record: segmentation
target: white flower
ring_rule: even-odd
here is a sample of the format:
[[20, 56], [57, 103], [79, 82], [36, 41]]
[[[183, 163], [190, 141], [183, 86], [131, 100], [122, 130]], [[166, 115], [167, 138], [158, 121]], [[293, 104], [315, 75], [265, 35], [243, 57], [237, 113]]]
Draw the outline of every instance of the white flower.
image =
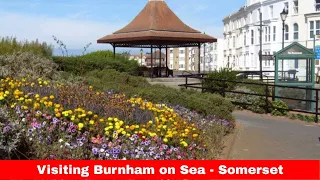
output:
[[70, 145], [70, 144], [66, 142], [65, 145], [65, 146], [69, 147]]
[[101, 154], [102, 153], [105, 151], [102, 147], [100, 150]]
[[63, 145], [61, 145], [60, 148], [63, 148]]
[[22, 118], [22, 122], [25, 122], [25, 118]]
[[106, 153], [105, 156], [108, 157], [111, 155], [108, 153]]
[[126, 160], [125, 156], [122, 160]]
[[59, 141], [57, 142], [62, 143], [63, 141], [63, 139], [59, 139]]
[[30, 138], [29, 137], [29, 141], [32, 141], [34, 139]]

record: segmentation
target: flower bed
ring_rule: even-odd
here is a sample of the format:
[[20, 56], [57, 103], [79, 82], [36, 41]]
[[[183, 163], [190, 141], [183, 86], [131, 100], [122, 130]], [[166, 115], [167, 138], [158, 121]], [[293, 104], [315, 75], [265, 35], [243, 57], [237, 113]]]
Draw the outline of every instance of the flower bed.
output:
[[62, 85], [39, 79], [34, 81], [25, 79], [15, 79], [7, 78], [0, 80], [0, 105], [9, 109], [9, 118], [2, 120], [2, 149], [7, 152], [11, 149], [4, 142], [5, 136], [15, 136], [15, 133], [23, 136], [25, 144], [23, 149], [28, 153], [18, 151], [25, 156], [40, 159], [147, 159], [171, 160], [176, 159], [203, 159], [207, 152], [206, 135], [203, 127], [208, 126], [207, 121], [213, 126], [224, 128], [232, 127], [228, 121], [218, 120], [213, 116], [205, 118], [196, 113], [179, 106], [170, 107], [164, 104], [154, 104], [137, 97], [129, 98], [124, 94], [115, 94], [111, 91], [107, 92], [96, 91], [91, 87], [76, 85]]

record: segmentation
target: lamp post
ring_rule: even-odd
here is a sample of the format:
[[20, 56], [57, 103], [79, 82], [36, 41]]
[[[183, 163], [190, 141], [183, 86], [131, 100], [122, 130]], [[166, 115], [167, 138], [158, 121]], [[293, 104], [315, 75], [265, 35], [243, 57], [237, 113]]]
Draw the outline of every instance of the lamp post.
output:
[[[288, 13], [289, 12], [285, 10], [285, 7], [282, 12], [280, 14], [283, 24], [282, 23], [283, 29], [281, 30], [283, 30], [282, 45], [282, 49], [284, 49], [285, 32], [285, 23]], [[284, 71], [283, 73], [284, 69], [284, 61], [282, 58], [282, 78], [283, 80]]]
[[142, 59], [143, 53], [143, 49], [140, 50], [141, 58], [141, 67], [142, 65]]
[[283, 10], [280, 14], [283, 24], [281, 25], [283, 25], [283, 29], [281, 30], [283, 30], [282, 49], [284, 48], [284, 44], [285, 34], [285, 22], [288, 14], [288, 10], [287, 12], [284, 8]]

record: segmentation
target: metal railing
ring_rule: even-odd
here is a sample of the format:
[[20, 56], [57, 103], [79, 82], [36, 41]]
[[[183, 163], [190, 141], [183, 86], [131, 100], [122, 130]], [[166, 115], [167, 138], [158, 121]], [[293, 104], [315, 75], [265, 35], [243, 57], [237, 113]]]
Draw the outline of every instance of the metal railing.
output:
[[[232, 81], [224, 80], [219, 79], [205, 78], [203, 74], [194, 74], [192, 75], [184, 75], [185, 79], [185, 84], [178, 85], [181, 87], [199, 89], [203, 92], [207, 92], [218, 93], [224, 97], [226, 97], [226, 93], [230, 93], [247, 95], [259, 97], [265, 97], [265, 102], [263, 106], [261, 106], [265, 108], [265, 112], [268, 113], [270, 109], [276, 109], [295, 112], [310, 114], [315, 115], [315, 122], [318, 123], [319, 110], [319, 106], [318, 102], [319, 98], [319, 89], [314, 88], [302, 87], [297, 87], [280, 85], [276, 85], [262, 82], [258, 83], [254, 82], [236, 81]], [[315, 109], [310, 111], [301, 109], [290, 108], [286, 108], [274, 107], [272, 103], [276, 99], [280, 99], [304, 102], [310, 106], [315, 102]], [[275, 88], [288, 88], [298, 90], [311, 91], [311, 96], [315, 92], [315, 97], [309, 98], [305, 98], [287, 97], [283, 96], [275, 95]], [[229, 90], [227, 87], [227, 83], [241, 84], [242, 86], [249, 85], [255, 85], [260, 87], [260, 89], [262, 85], [265, 88], [263, 93], [244, 92], [233, 90]], [[206, 87], [204, 81], [219, 82], [220, 84], [219, 88]], [[231, 102], [237, 105], [245, 105], [250, 106], [255, 105], [241, 102], [233, 101]], [[188, 79], [197, 79], [201, 81], [201, 83], [188, 83]]]

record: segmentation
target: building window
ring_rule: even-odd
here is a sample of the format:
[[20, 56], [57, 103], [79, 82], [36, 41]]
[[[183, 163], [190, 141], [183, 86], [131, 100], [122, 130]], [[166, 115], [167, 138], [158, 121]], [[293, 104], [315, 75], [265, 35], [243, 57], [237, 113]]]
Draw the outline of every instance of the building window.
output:
[[315, 0], [315, 9], [316, 11], [320, 11], [320, 0]]
[[273, 6], [272, 5], [270, 6], [269, 7], [270, 18], [273, 18]]
[[285, 9], [288, 10], [289, 10], [289, 6], [288, 2], [285, 2], [284, 5]]
[[235, 36], [233, 36], [233, 46], [235, 49], [235, 43], [236, 45], [235, 40]]
[[184, 64], [180, 64], [179, 67], [180, 68], [184, 68]]
[[173, 50], [170, 50], [171, 55], [173, 52]]
[[294, 40], [298, 40], [299, 38], [299, 27], [297, 23], [295, 23], [294, 26]]
[[293, 3], [293, 10], [294, 14], [298, 14], [299, 13], [298, 8], [298, 0], [294, 0]]
[[313, 38], [314, 36], [314, 21], [310, 21], [310, 28], [309, 26], [310, 30], [310, 38]]
[[184, 54], [184, 50], [180, 50], [180, 54]]
[[268, 42], [270, 42], [271, 34], [271, 30], [269, 25], [268, 27]]
[[269, 41], [268, 40], [268, 31], [267, 33], [268, 30], [266, 26], [265, 28], [265, 42]]
[[261, 20], [260, 19], [260, 9], [258, 9], [257, 12], [257, 21]]
[[254, 42], [254, 32], [255, 31], [251, 30], [251, 43], [253, 46]]
[[244, 32], [244, 44], [246, 47], [246, 32]]
[[316, 21], [316, 35], [320, 35], [320, 21]]
[[295, 69], [298, 69], [299, 67], [299, 63], [298, 59], [295, 59], [294, 63]]
[[289, 29], [288, 25], [285, 25], [285, 40], [289, 40]]
[[276, 26], [273, 26], [273, 41], [276, 41]]

